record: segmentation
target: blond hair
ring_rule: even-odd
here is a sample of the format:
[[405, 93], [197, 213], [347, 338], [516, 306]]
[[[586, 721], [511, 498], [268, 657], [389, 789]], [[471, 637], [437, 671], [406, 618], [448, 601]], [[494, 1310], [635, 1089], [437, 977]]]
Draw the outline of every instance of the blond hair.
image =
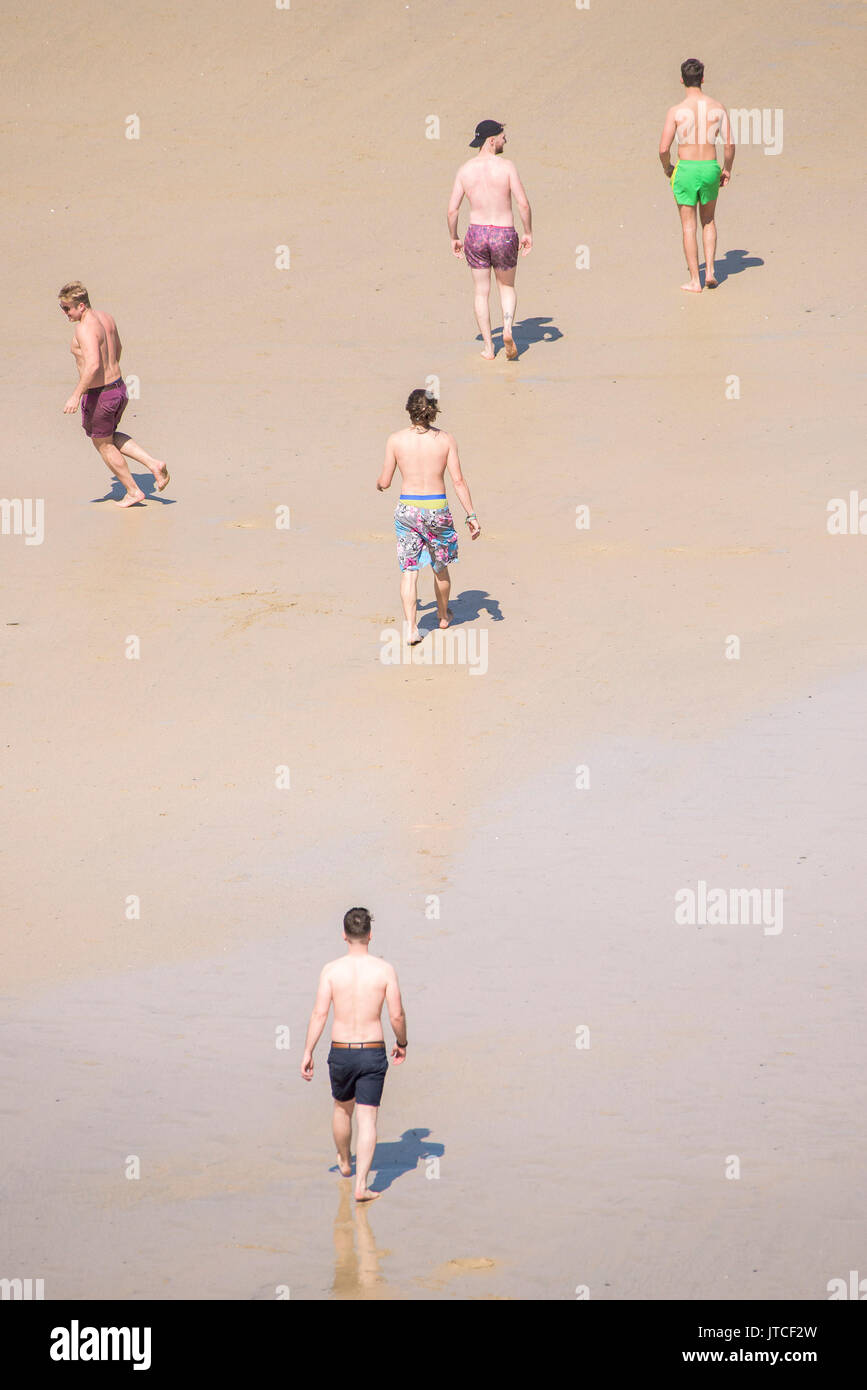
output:
[[79, 280], [66, 283], [58, 293], [58, 298], [62, 301], [71, 302], [75, 304], [84, 304], [91, 308], [88, 292], [85, 287]]

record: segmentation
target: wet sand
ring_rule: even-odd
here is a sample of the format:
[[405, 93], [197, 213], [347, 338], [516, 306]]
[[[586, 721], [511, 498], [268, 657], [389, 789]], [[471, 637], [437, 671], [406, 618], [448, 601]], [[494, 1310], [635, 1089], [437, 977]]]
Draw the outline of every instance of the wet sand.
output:
[[[818, 14], [729, 9], [723, 66], [718, 8], [699, 3], [689, 49], [706, 59], [708, 90], [733, 104], [784, 110], [783, 153], [742, 148], [720, 206], [720, 291], [686, 297], [676, 214], [654, 150], [682, 57], [654, 13], [549, 11], [504, 4], [479, 53], [467, 40], [478, 6], [404, 7], [325, 4], [259, 16], [84, 7], [65, 18], [36, 8], [11, 36], [15, 120], [8, 127], [9, 318], [29, 329], [1, 381], [8, 435], [3, 494], [47, 499], [44, 544], [3, 535], [4, 896], [10, 928], [3, 941], [7, 1272], [46, 1278], [46, 1297], [274, 1297], [489, 1298], [652, 1297], [820, 1298], [863, 1250], [863, 1157], [855, 989], [864, 951], [855, 908], [863, 800], [864, 619], [862, 538], [827, 535], [826, 503], [860, 485], [855, 294], [844, 270], [855, 261], [852, 131], [829, 138], [816, 117], [856, 31], [853, 5]], [[459, 624], [487, 634], [487, 668], [382, 665], [381, 634], [400, 619], [390, 511], [373, 487], [386, 434], [401, 424], [406, 394], [438, 375], [445, 427], [455, 431], [485, 535], [462, 545], [453, 588]], [[357, 1218], [331, 1165], [324, 1042], [311, 1087], [297, 1075], [318, 966], [339, 948], [342, 911], [359, 901], [375, 912], [374, 946], [399, 966], [410, 1020], [410, 1060], [389, 1074], [380, 1128], [382, 1201]], [[536, 248], [518, 269], [518, 364], [479, 360], [467, 270], [449, 257], [444, 205], [476, 120], [501, 117], [534, 209]], [[75, 275], [119, 318], [126, 371], [142, 380], [122, 427], [171, 466], [173, 486], [125, 515], [105, 501], [109, 477], [76, 422], [59, 413], [75, 378], [55, 291]], [[675, 926], [673, 894], [697, 882], [785, 889], [785, 929]], [[82, 107], [74, 66], [111, 57], [126, 78]], [[626, 46], [639, 55], [626, 109], [608, 81]], [[504, 104], [492, 77], [519, 55], [521, 91]], [[440, 114], [440, 140], [424, 139], [428, 114]], [[590, 530], [575, 530], [577, 505], [591, 506]], [[141, 1157], [142, 1178], [123, 1177], [128, 1154]], [[728, 635], [741, 637], [741, 660], [724, 659]], [[740, 1155], [742, 1178], [725, 1180], [727, 1156]], [[590, 246], [590, 270], [575, 269], [576, 245]], [[134, 111], [142, 138], [123, 138]]]
[[[702, 743], [600, 737], [588, 747], [600, 784], [578, 793], [567, 763], [513, 784], [464, 825], [466, 848], [451, 857], [437, 921], [391, 892], [383, 905], [381, 935], [400, 945], [403, 986], [414, 1007], [410, 1060], [387, 1079], [374, 1186], [385, 1195], [367, 1215], [357, 1216], [327, 1143], [325, 1058], [321, 1048], [310, 1088], [296, 1074], [323, 931], [285, 933], [191, 962], [104, 976], [41, 992], [11, 1012], [4, 1051], [20, 1089], [3, 1126], [17, 1167], [12, 1263], [40, 1269], [54, 1296], [269, 1298], [284, 1283], [295, 1297], [571, 1297], [580, 1283], [596, 1298], [821, 1298], [828, 1279], [850, 1268], [864, 1235], [857, 1032], [865, 947], [857, 930], [858, 830], [865, 808], [860, 705], [866, 686], [862, 677], [817, 690]], [[782, 925], [676, 926], [674, 892], [703, 878], [710, 884], [774, 883], [785, 890]], [[825, 787], [850, 785], [849, 823], [829, 813]], [[130, 1155], [142, 1162], [138, 1181], [122, 1177]], [[724, 1178], [732, 1154], [741, 1160], [740, 1180]], [[276, 1048], [277, 1030], [287, 1025], [292, 1047]], [[531, 865], [522, 850], [528, 839], [539, 846]]]

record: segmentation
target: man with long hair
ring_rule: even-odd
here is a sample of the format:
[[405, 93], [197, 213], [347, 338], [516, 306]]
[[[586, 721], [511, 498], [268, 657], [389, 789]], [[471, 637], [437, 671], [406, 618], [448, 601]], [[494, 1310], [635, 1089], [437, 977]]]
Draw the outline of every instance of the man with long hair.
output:
[[398, 561], [401, 572], [401, 597], [404, 611], [406, 640], [413, 646], [422, 641], [416, 622], [419, 569], [427, 565], [432, 568], [440, 629], [448, 628], [454, 615], [449, 607], [450, 579], [448, 564], [458, 560], [458, 541], [443, 481], [447, 470], [464, 509], [472, 541], [480, 536], [480, 527], [462, 471], [455, 438], [433, 424], [439, 411], [438, 402], [421, 387], [410, 393], [406, 406], [411, 426], [390, 435], [386, 443], [385, 459], [376, 487], [383, 492], [390, 486], [396, 469], [401, 473], [402, 487], [394, 515]]

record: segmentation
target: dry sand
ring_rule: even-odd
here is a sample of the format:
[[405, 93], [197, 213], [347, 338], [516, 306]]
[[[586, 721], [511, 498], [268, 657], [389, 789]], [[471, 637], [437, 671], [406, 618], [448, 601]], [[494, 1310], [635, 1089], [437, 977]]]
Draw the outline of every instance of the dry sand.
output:
[[[45, 498], [44, 544], [3, 534], [4, 585], [4, 1267], [0, 1276], [44, 1277], [47, 1297], [271, 1298], [285, 1284], [294, 1298], [572, 1298], [585, 1285], [593, 1298], [825, 1298], [827, 1281], [863, 1264], [863, 1083], [856, 1019], [865, 953], [859, 910], [864, 792], [864, 538], [828, 536], [825, 505], [863, 482], [860, 384], [856, 130], [841, 80], [862, 36], [860, 6], [692, 5], [688, 14], [614, 5], [332, 3], [200, 11], [84, 3], [63, 14], [43, 1], [7, 23], [5, 411], [4, 497]], [[437, 375], [445, 425], [456, 434], [484, 533], [453, 569], [456, 614], [488, 640], [488, 668], [382, 665], [380, 634], [400, 616], [389, 497], [373, 490], [386, 433], [402, 424], [406, 393]], [[339, 951], [342, 911], [360, 901], [375, 912], [374, 946], [401, 970], [412, 1048], [386, 1084], [377, 1165], [383, 1200], [357, 1214], [331, 1164], [324, 1041], [311, 1087], [297, 1073], [319, 963]], [[449, 256], [444, 205], [477, 119], [502, 118], [534, 209], [535, 248], [518, 272], [519, 363], [479, 360], [467, 269]], [[784, 111], [783, 152], [742, 147], [719, 207], [721, 290], [686, 297], [677, 219], [655, 147], [684, 56], [704, 58], [709, 91], [732, 105]], [[63, 404], [75, 380], [56, 288], [77, 275], [120, 321], [124, 372], [142, 381], [122, 425], [173, 469], [169, 491], [124, 514], [107, 502], [107, 473]], [[783, 888], [785, 927], [674, 925], [674, 892], [703, 878], [713, 886]], [[590, 530], [575, 529], [577, 505], [591, 506]]]

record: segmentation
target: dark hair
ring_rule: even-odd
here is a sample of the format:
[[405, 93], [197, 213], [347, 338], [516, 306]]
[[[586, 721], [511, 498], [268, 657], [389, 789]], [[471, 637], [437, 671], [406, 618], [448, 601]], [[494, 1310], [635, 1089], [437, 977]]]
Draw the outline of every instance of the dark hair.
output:
[[406, 408], [413, 425], [423, 424], [429, 428], [433, 423], [439, 412], [437, 400], [423, 388], [419, 388], [412, 391], [407, 399]]
[[692, 57], [681, 64], [681, 73], [685, 87], [699, 87], [703, 84], [704, 70], [704, 66], [702, 62]]
[[357, 907], [347, 911], [343, 920], [344, 933], [349, 938], [355, 940], [361, 939], [370, 934], [372, 917], [368, 910], [364, 908]]

